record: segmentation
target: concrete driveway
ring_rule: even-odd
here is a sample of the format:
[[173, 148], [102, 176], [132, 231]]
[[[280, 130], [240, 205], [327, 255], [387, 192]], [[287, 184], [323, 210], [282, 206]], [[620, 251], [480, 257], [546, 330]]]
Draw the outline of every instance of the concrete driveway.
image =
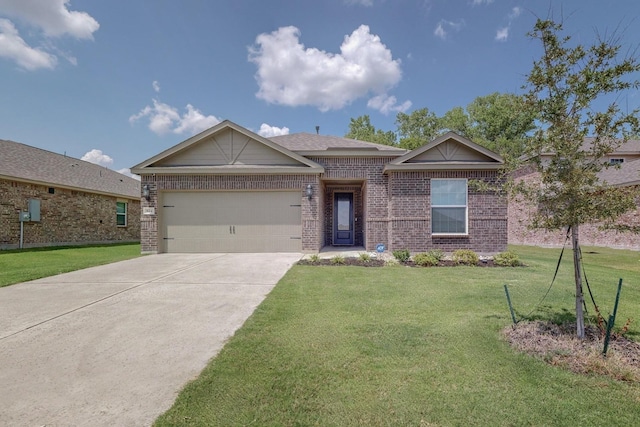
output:
[[291, 266], [300, 258], [302, 254], [163, 254], [148, 256], [11, 286], [0, 289], [0, 426], [146, 426], [171, 406], [182, 387], [197, 376], [207, 363], [243, 323]]

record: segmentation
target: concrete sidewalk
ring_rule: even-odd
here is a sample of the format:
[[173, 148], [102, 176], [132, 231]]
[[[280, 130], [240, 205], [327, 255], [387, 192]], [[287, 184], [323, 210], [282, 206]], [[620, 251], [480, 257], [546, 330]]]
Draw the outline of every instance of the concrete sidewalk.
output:
[[147, 426], [171, 405], [181, 388], [197, 375], [261, 302], [301, 254], [162, 254], [149, 256], [46, 278], [0, 289], [0, 425], [33, 426]]

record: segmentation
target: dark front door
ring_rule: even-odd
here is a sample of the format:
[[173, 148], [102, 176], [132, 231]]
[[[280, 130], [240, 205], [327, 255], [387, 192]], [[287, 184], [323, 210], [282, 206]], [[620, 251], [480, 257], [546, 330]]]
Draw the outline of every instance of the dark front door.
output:
[[333, 245], [354, 245], [354, 227], [353, 204], [353, 193], [334, 193], [334, 232]]

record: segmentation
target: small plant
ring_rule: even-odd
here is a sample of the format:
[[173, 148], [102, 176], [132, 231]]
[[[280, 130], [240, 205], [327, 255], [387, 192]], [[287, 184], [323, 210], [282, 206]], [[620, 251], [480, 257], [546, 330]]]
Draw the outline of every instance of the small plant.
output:
[[398, 266], [400, 265], [399, 261], [395, 258], [390, 258], [386, 260], [385, 261], [385, 267], [393, 267]]
[[368, 263], [372, 260], [371, 255], [365, 252], [366, 253], [360, 253], [359, 256], [360, 261], [365, 262], [363, 263]]
[[438, 249], [434, 249], [429, 251], [426, 253], [437, 260], [438, 262], [442, 260], [443, 259], [445, 254], [444, 253], [442, 250]]
[[493, 259], [495, 264], [499, 266], [510, 267], [514, 267], [522, 265], [519, 259], [519, 256], [513, 252], [509, 251], [507, 251], [496, 254]]
[[452, 257], [453, 261], [457, 264], [472, 265], [477, 265], [479, 258], [477, 254], [474, 251], [466, 249], [460, 249], [453, 252]]
[[402, 263], [407, 262], [410, 258], [410, 254], [409, 250], [405, 249], [400, 249], [402, 250], [394, 250], [392, 253], [396, 260], [397, 260]]
[[335, 265], [344, 265], [346, 262], [344, 257], [340, 255], [335, 255], [335, 256], [331, 258], [331, 263]]
[[423, 266], [423, 267], [434, 266], [438, 265], [439, 261], [440, 261], [437, 257], [430, 253], [417, 253], [413, 258], [414, 261], [416, 265]]
[[314, 264], [318, 263], [320, 260], [320, 256], [317, 254], [313, 254], [308, 257], [309, 261]]

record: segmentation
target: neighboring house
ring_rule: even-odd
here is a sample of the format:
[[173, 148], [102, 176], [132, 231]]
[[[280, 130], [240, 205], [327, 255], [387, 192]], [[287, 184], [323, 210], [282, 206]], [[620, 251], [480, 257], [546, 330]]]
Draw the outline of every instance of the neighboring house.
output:
[[[566, 230], [547, 231], [540, 229], [529, 229], [530, 215], [536, 208], [517, 198], [509, 201], [509, 244], [549, 246], [561, 246], [566, 243]], [[608, 185], [617, 186], [635, 186], [640, 185], [640, 140], [629, 140], [617, 150], [609, 155], [607, 159], [611, 165], [618, 165], [604, 170], [600, 173], [600, 179]], [[640, 249], [640, 234], [603, 229], [602, 224], [582, 224], [579, 229], [580, 237], [580, 244], [584, 246], [599, 246], [617, 248]], [[628, 226], [640, 227], [640, 204], [638, 209], [627, 213], [618, 219], [617, 223]], [[526, 167], [516, 173], [516, 178], [530, 181], [537, 180], [539, 176], [531, 167]], [[587, 150], [593, 138], [586, 138], [582, 148]], [[543, 159], [551, 159], [552, 154], [548, 153], [543, 155]]]
[[[140, 241], [140, 182], [134, 179], [98, 165], [15, 142], [0, 140], [0, 249], [12, 249], [22, 247], [30, 247], [122, 242]], [[29, 212], [28, 217], [21, 218], [24, 212]]]
[[370, 252], [382, 244], [386, 250], [407, 249], [414, 252], [438, 249], [448, 252], [462, 248], [484, 253], [503, 251], [507, 243], [507, 201], [494, 192], [477, 191], [470, 180], [496, 183], [503, 161], [498, 155], [454, 133], [448, 133], [413, 151], [344, 138], [303, 133], [275, 137], [267, 139], [229, 121], [225, 121], [133, 167], [132, 172], [141, 175], [143, 190], [149, 196], [142, 200], [141, 240], [143, 252], [316, 252], [325, 246], [363, 247]]

